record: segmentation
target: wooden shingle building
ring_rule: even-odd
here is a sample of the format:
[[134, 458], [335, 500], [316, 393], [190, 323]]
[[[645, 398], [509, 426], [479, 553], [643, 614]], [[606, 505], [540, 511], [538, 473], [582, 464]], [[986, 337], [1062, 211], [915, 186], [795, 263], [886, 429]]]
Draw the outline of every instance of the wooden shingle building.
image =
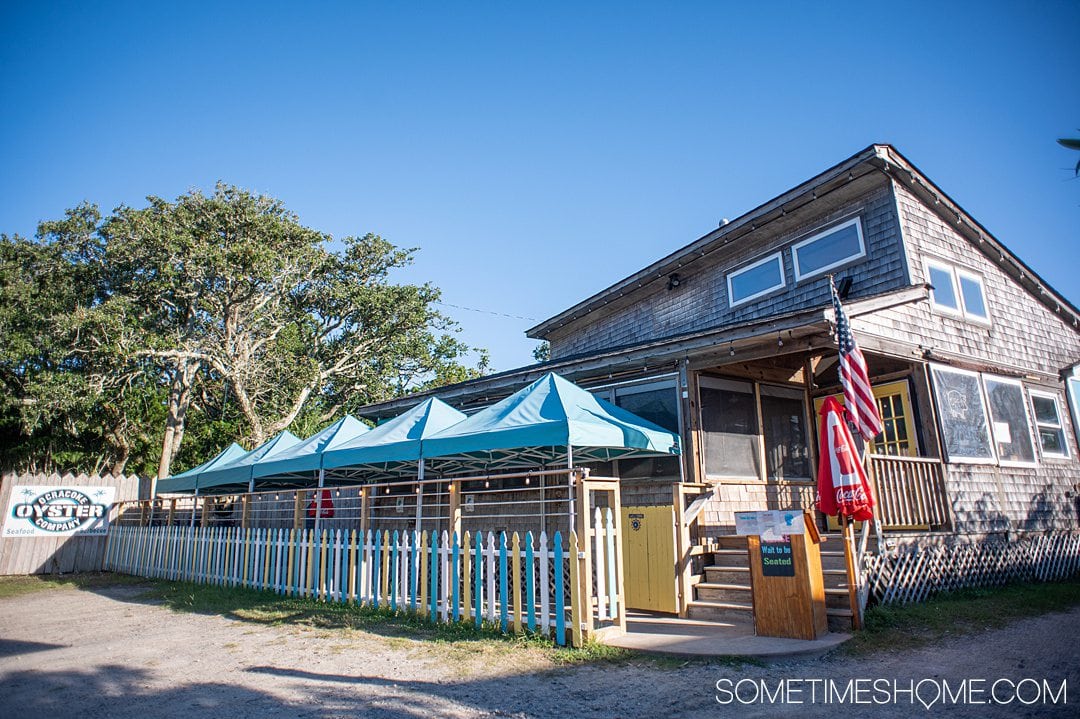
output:
[[[551, 370], [682, 436], [682, 457], [616, 461], [594, 472], [622, 478], [624, 505], [662, 505], [679, 499], [678, 485], [704, 486], [714, 494], [698, 520], [699, 535], [717, 537], [732, 533], [734, 511], [814, 506], [816, 462], [815, 409], [825, 396], [840, 393], [828, 275], [834, 276], [868, 367], [886, 431], [873, 441], [869, 460], [885, 531], [899, 543], [933, 535], [986, 536], [1074, 529], [1078, 526], [1080, 461], [1076, 430], [1080, 409], [1080, 312], [890, 145], [873, 145], [529, 330], [528, 336], [549, 342], [551, 361], [436, 390], [434, 394], [464, 411], [494, 402]], [[359, 410], [370, 418], [392, 417], [417, 401], [415, 396]]]

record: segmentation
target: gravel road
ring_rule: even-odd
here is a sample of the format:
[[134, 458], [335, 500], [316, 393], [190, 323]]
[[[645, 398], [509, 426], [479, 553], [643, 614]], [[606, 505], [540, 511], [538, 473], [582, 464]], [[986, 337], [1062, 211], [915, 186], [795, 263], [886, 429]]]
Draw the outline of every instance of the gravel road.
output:
[[[5, 716], [78, 717], [349, 717], [693, 717], [836, 716], [913, 717], [1080, 717], [1080, 610], [1018, 621], [1002, 629], [951, 639], [942, 646], [902, 652], [883, 651], [860, 660], [838, 655], [758, 666], [696, 663], [662, 667], [653, 662], [556, 666], [545, 651], [491, 642], [422, 642], [349, 630], [328, 631], [285, 625], [271, 626], [212, 616], [173, 612], [144, 599], [139, 586], [112, 586], [95, 590], [64, 588], [0, 599], [0, 707]], [[996, 696], [1010, 704], [985, 705], [997, 680]], [[838, 706], [837, 697], [848, 690], [846, 706]]]

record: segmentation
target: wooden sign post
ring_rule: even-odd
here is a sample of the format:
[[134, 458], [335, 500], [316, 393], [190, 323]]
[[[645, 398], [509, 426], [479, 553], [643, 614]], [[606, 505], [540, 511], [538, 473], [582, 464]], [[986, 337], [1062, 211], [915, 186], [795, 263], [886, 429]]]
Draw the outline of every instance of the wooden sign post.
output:
[[828, 632], [824, 589], [819, 548], [820, 538], [812, 520], [804, 514], [805, 533], [784, 535], [783, 539], [778, 540], [771, 537], [763, 542], [761, 535], [748, 535], [748, 541], [755, 628], [757, 635], [813, 640]]

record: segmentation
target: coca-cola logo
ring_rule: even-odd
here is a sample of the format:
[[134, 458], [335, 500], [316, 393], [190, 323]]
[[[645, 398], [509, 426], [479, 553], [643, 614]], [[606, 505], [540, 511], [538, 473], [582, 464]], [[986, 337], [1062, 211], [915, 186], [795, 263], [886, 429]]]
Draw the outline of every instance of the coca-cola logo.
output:
[[836, 504], [866, 501], [866, 495], [864, 489], [860, 486], [853, 486], [855, 487], [839, 488], [836, 491]]

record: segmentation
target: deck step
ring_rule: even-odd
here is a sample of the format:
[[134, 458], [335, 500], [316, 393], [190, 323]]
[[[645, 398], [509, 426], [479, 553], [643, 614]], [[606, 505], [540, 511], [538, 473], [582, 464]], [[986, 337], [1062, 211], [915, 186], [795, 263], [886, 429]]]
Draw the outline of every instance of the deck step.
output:
[[753, 609], [752, 604], [748, 603], [701, 600], [696, 599], [688, 603], [688, 616], [693, 619], [700, 619], [718, 621], [726, 621], [753, 622]]
[[731, 549], [720, 549], [712, 552], [713, 560], [713, 565], [720, 568], [735, 567], [749, 567], [749, 556], [747, 550]]
[[741, 602], [752, 601], [751, 588], [748, 584], [742, 584], [703, 582], [695, 586], [695, 599], [710, 601], [731, 602], [729, 601]]

